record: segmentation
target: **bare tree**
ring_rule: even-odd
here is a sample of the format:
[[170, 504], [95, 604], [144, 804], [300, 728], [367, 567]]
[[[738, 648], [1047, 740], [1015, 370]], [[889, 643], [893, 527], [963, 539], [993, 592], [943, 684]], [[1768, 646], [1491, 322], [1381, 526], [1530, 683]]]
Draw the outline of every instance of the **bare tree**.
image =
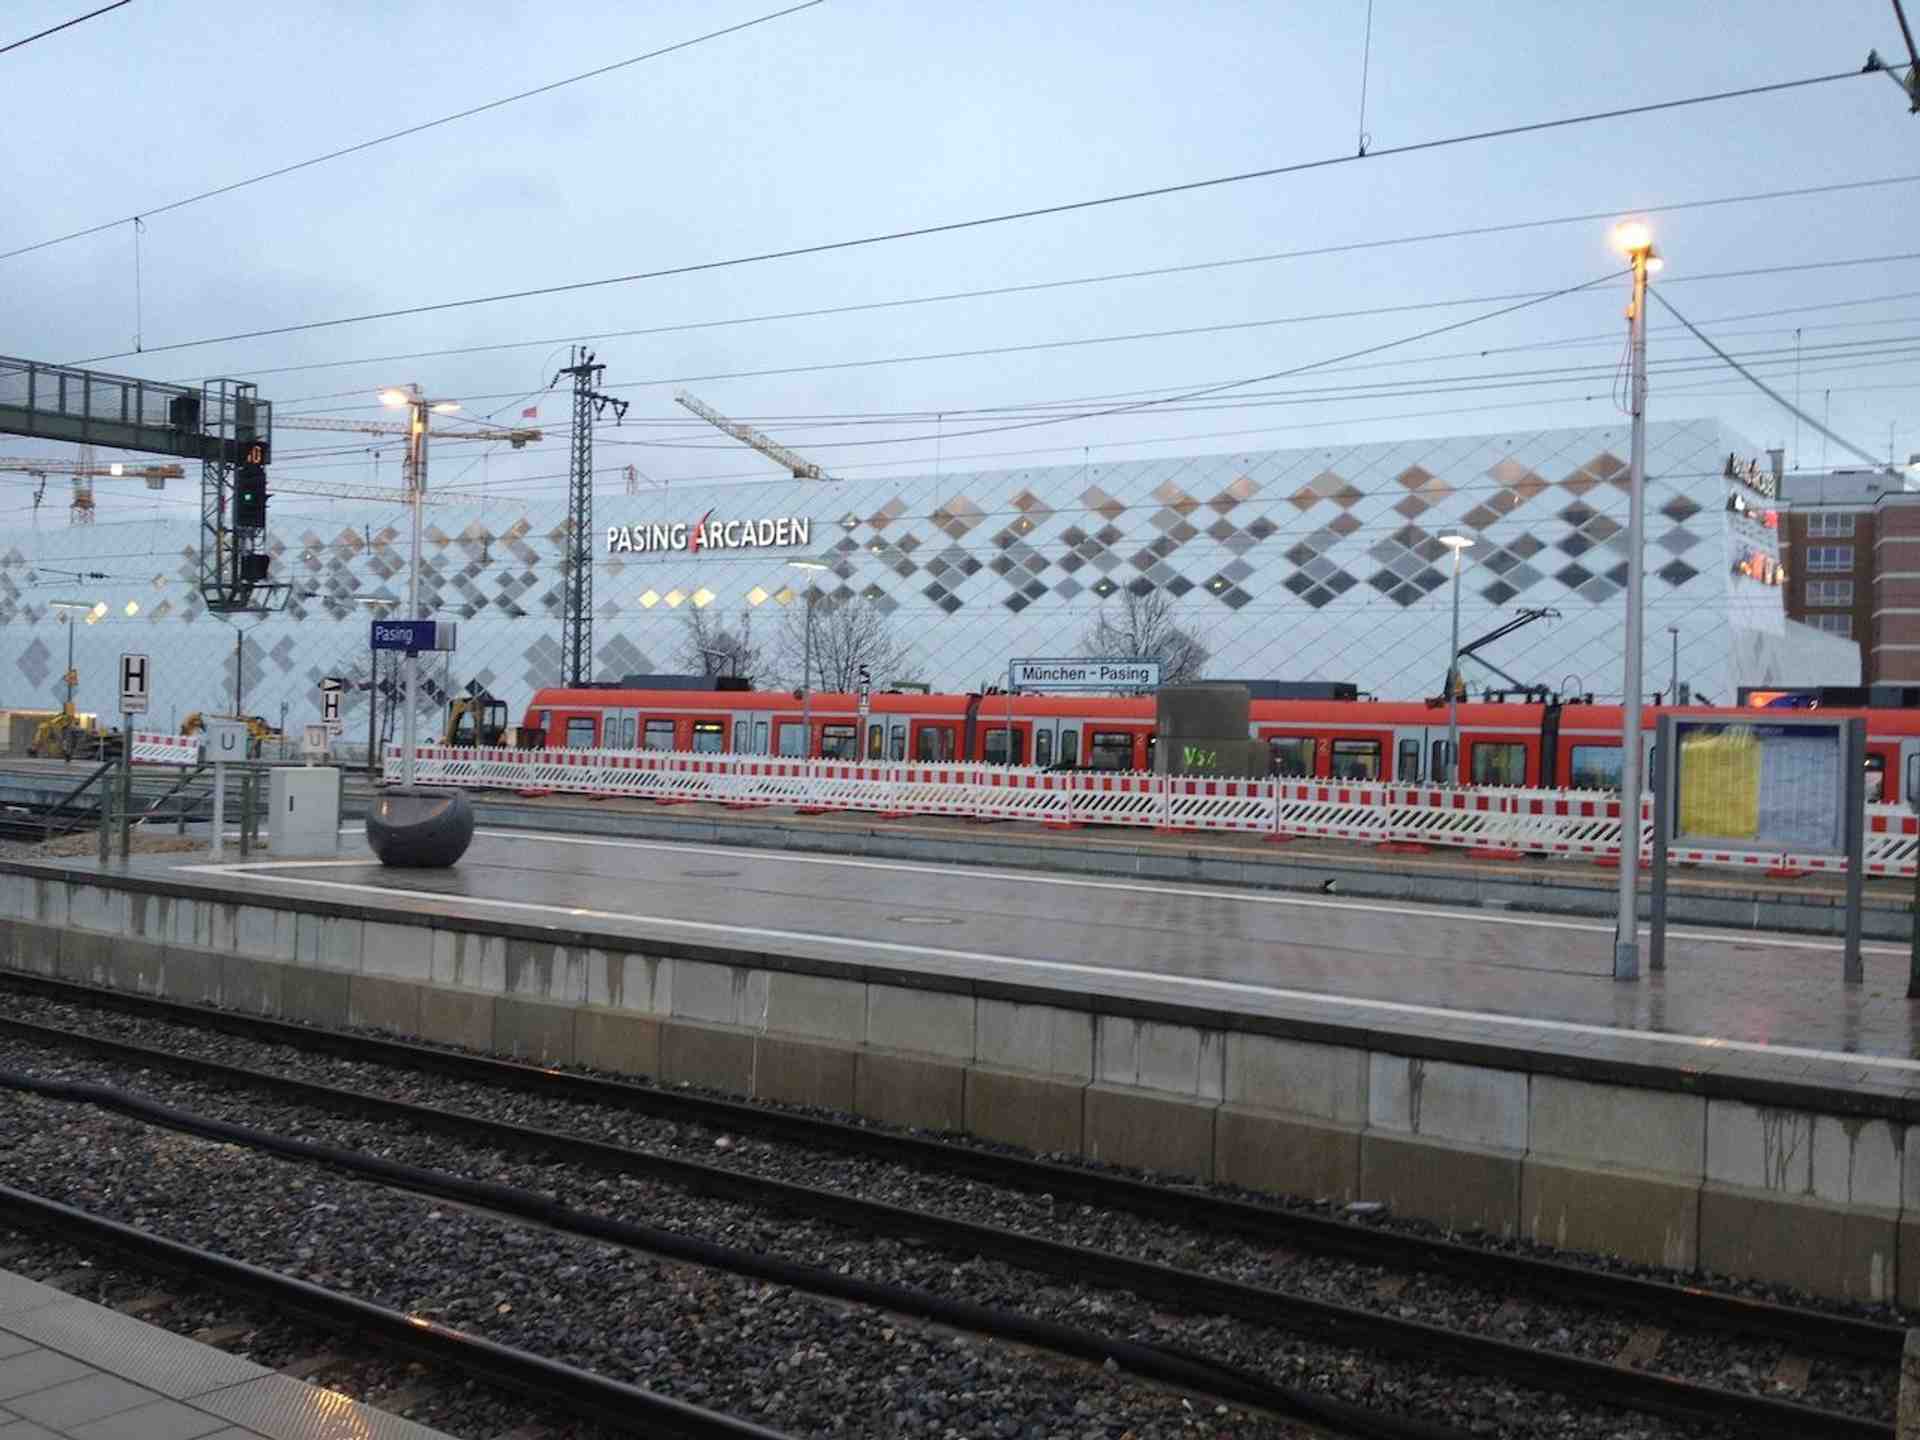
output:
[[1141, 594], [1124, 587], [1112, 599], [1118, 603], [1115, 611], [1103, 602], [1082, 641], [1082, 655], [1160, 660], [1163, 684], [1180, 684], [1200, 679], [1211, 653], [1195, 633], [1176, 624], [1174, 602], [1158, 587]]
[[779, 646], [780, 674], [796, 688], [804, 683], [810, 651], [813, 688], [827, 692], [848, 692], [858, 688], [860, 667], [866, 667], [875, 688], [884, 687], [903, 672], [911, 657], [911, 648], [895, 635], [890, 615], [864, 596], [841, 599], [816, 593], [811, 607], [802, 596], [786, 609], [781, 620]]
[[726, 676], [752, 677], [760, 670], [763, 650], [752, 641], [752, 612], [743, 608], [736, 628], [730, 630], [712, 610], [690, 607], [682, 613], [685, 628], [675, 653], [678, 661], [691, 671], [707, 677]]

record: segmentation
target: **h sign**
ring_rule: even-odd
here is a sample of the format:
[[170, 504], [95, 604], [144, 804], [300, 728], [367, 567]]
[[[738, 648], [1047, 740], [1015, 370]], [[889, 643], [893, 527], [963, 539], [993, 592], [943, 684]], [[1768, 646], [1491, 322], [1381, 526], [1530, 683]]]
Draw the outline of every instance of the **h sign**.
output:
[[338, 724], [340, 717], [340, 691], [336, 689], [322, 691], [322, 718], [324, 723], [330, 726]]
[[123, 653], [120, 658], [120, 711], [124, 714], [140, 714], [147, 712], [150, 692], [150, 664], [147, 655]]

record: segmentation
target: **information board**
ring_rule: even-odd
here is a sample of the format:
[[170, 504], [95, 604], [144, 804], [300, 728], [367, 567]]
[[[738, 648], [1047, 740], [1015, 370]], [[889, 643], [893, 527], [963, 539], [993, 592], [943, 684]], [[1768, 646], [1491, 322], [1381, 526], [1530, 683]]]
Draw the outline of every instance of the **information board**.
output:
[[1807, 854], [1836, 854], [1844, 848], [1845, 750], [1839, 722], [1745, 724], [1740, 722], [1676, 720], [1677, 750], [1675, 840]]

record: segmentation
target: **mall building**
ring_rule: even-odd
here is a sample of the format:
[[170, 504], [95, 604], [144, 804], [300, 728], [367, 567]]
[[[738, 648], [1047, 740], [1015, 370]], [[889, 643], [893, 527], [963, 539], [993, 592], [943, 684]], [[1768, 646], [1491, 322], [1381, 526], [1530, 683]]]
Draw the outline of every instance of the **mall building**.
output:
[[[597, 497], [592, 648], [596, 679], [698, 669], [691, 617], [753, 635], [765, 683], [797, 684], [800, 669], [779, 643], [808, 604], [871, 606], [904, 658], [875, 682], [916, 681], [944, 691], [1004, 684], [1010, 659], [1084, 655], [1100, 612], [1117, 619], [1127, 593], [1170, 601], [1172, 621], [1202, 641], [1212, 677], [1347, 681], [1382, 699], [1437, 696], [1444, 686], [1455, 589], [1450, 535], [1467, 538], [1457, 582], [1463, 644], [1533, 609], [1550, 612], [1479, 653], [1514, 683], [1612, 697], [1622, 691], [1628, 432], [1625, 426], [885, 478], [673, 487]], [[146, 653], [153, 664], [151, 729], [235, 705], [250, 713], [297, 726], [318, 720], [321, 679], [369, 675], [369, 620], [401, 615], [363, 602], [406, 595], [408, 523], [400, 506], [302, 496], [289, 466], [270, 505], [273, 576], [292, 580], [294, 596], [283, 614], [234, 620], [208, 615], [196, 591], [197, 507], [179, 485], [74, 527], [48, 517], [15, 533], [0, 560], [0, 704], [20, 709], [61, 703], [70, 641], [81, 710], [112, 714], [120, 652]], [[1857, 643], [1787, 619], [1774, 461], [1714, 421], [1649, 426], [1645, 689], [1732, 703], [1739, 687], [1859, 683]], [[429, 614], [458, 622], [458, 652], [424, 659], [430, 702], [476, 681], [520, 711], [535, 688], [560, 679], [565, 492], [428, 508], [421, 591]], [[365, 735], [364, 693], [348, 691], [347, 739]], [[1464, 670], [1474, 691], [1508, 682], [1470, 660]]]

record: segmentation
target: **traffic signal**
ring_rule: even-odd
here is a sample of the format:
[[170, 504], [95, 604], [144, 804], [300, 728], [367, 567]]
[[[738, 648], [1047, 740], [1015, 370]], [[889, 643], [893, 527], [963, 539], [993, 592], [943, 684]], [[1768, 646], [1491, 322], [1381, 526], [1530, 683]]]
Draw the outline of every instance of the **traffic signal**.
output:
[[264, 530], [267, 523], [267, 492], [265, 468], [258, 464], [242, 464], [236, 468], [233, 495], [233, 525], [236, 530]]
[[263, 583], [268, 579], [270, 568], [270, 556], [264, 553], [255, 552], [240, 556], [239, 563], [241, 580], [250, 583]]

